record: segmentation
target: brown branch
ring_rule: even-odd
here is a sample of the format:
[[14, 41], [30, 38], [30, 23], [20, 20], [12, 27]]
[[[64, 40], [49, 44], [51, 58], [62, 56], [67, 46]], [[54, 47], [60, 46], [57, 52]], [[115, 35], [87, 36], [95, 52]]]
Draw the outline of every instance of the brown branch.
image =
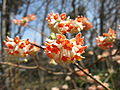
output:
[[[6, 65], [19, 68], [26, 69], [39, 69], [43, 71], [49, 73], [47, 74], [60, 75], [64, 75], [64, 73], [62, 72], [55, 72], [53, 71], [40, 66], [31, 66], [19, 65], [14, 63], [6, 62], [0, 62], [0, 64], [5, 65]], [[68, 73], [67, 74], [67, 75], [71, 75], [73, 73], [70, 72]]]
[[44, 50], [44, 47], [42, 46], [36, 45], [38, 44], [30, 43], [33, 45], [39, 48]]
[[20, 68], [27, 69], [35, 69], [39, 67], [35, 66], [28, 66], [20, 65], [8, 62], [0, 62], [0, 64], [7, 65]]
[[93, 77], [93, 76], [86, 72], [85, 72], [83, 68], [81, 67], [76, 63], [74, 63], [75, 66], [83, 72], [92, 79], [103, 87], [107, 90], [111, 90], [109, 88], [104, 85], [101, 81], [99, 81]]

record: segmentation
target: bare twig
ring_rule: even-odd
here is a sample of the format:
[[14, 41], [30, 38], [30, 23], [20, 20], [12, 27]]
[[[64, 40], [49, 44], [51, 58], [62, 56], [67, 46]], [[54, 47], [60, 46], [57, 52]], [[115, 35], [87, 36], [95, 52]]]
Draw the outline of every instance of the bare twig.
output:
[[104, 85], [101, 81], [99, 81], [96, 79], [91, 75], [84, 71], [85, 70], [76, 63], [74, 63], [75, 66], [83, 72], [92, 79], [103, 87], [107, 90], [111, 90], [109, 88]]
[[[8, 65], [14, 67], [25, 69], [39, 69], [43, 71], [49, 73], [47, 74], [60, 75], [64, 75], [64, 73], [62, 72], [55, 72], [49, 69], [47, 69], [41, 66], [31, 66], [19, 65], [14, 63], [6, 62], [0, 62], [1, 65]], [[71, 73], [67, 73], [67, 75], [71, 75], [73, 73], [69, 72]]]
[[0, 62], [0, 64], [12, 66], [25, 69], [36, 69], [38, 67], [36, 66], [28, 66], [20, 65], [8, 62]]
[[39, 48], [44, 50], [44, 47], [42, 46], [36, 45], [38, 44], [30, 43], [33, 45]]

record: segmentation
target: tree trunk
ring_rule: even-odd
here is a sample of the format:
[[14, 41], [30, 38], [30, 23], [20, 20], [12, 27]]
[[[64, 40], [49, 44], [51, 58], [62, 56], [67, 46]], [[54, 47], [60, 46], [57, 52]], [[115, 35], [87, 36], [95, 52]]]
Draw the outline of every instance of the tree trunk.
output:
[[[4, 61], [4, 47], [3, 40], [7, 39], [6, 38], [6, 15], [7, 11], [6, 13], [7, 4], [6, 6], [7, 0], [3, 0], [2, 2], [2, 6], [1, 17], [1, 60], [0, 61]], [[5, 89], [6, 88], [5, 81], [5, 77], [0, 77], [0, 87], [1, 89]], [[2, 66], [0, 66], [0, 69], [3, 76], [4, 74], [4, 67]]]

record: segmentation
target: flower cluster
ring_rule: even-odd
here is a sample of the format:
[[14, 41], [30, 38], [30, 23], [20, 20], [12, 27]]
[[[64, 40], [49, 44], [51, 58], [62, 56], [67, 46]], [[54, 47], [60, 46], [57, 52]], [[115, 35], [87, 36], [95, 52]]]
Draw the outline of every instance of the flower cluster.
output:
[[29, 40], [30, 39], [24, 40], [20, 40], [19, 37], [15, 37], [15, 39], [13, 39], [9, 37], [8, 36], [6, 41], [4, 41], [6, 48], [5, 49], [8, 53], [8, 54], [20, 57], [25, 57], [29, 55], [32, 55], [39, 51], [39, 48], [35, 46], [33, 46]]
[[83, 58], [85, 58], [80, 55], [82, 54], [86, 51], [84, 51], [87, 47], [88, 46], [83, 46], [84, 42], [84, 38], [82, 38], [80, 37], [82, 36], [80, 32], [79, 34], [77, 34], [75, 38], [68, 40], [64, 35], [58, 34], [56, 36], [56, 40], [48, 40], [45, 44], [46, 46], [45, 51], [46, 55], [52, 59], [56, 60], [54, 61], [62, 65], [64, 64], [62, 63], [69, 63], [73, 62], [73, 63], [77, 60], [79, 61], [83, 59]]
[[[59, 33], [54, 37], [54, 40], [47, 39], [49, 40], [45, 42], [46, 48], [45, 46], [44, 50], [47, 56], [54, 60], [56, 62], [60, 64], [67, 63], [73, 63], [77, 60], [79, 61], [83, 59], [84, 57], [80, 55], [86, 52], [84, 51], [87, 47], [88, 46], [83, 46], [84, 42], [84, 38], [82, 38], [82, 34], [77, 32], [80, 32], [82, 30], [87, 30], [91, 28], [92, 28], [92, 24], [90, 23], [86, 17], [82, 17], [78, 16], [75, 20], [71, 19], [68, 18], [65, 13], [61, 14], [62, 15], [52, 13], [48, 15], [47, 19], [49, 28], [55, 33]], [[39, 48], [32, 44], [30, 42], [27, 38], [27, 40], [21, 40], [17, 37], [14, 39], [7, 37], [7, 40], [5, 42], [7, 52], [11, 55], [23, 57], [34, 54], [35, 53], [39, 50]], [[28, 16], [23, 18], [20, 20], [14, 20], [14, 23], [20, 25], [25, 26], [29, 23], [28, 22], [33, 20], [37, 18], [36, 17], [35, 15], [28, 15]], [[67, 39], [64, 35], [61, 34], [65, 34], [67, 33], [79, 33], [74, 37], [76, 38], [69, 39], [71, 40]], [[53, 37], [55, 35], [52, 35], [52, 39]]]
[[78, 16], [75, 20], [68, 18], [70, 17], [67, 17], [65, 13], [64, 13], [60, 15], [58, 13], [54, 14], [55, 13], [50, 13], [46, 19], [48, 21], [48, 25], [51, 30], [55, 33], [65, 34], [69, 32], [70, 33], [77, 33], [81, 31], [82, 30], [88, 30], [92, 28], [93, 27], [91, 23], [90, 23], [86, 17], [84, 17], [80, 16], [82, 17]]
[[116, 37], [116, 34], [114, 30], [110, 28], [108, 32], [109, 33], [103, 33], [103, 36], [98, 36], [96, 39], [97, 45], [101, 48], [105, 50], [106, 49], [108, 49], [112, 47]]
[[27, 26], [29, 24], [27, 23], [36, 19], [36, 15], [32, 14], [30, 15], [29, 15], [25, 17], [24, 16], [21, 20], [15, 19], [14, 18], [13, 23], [21, 26]]

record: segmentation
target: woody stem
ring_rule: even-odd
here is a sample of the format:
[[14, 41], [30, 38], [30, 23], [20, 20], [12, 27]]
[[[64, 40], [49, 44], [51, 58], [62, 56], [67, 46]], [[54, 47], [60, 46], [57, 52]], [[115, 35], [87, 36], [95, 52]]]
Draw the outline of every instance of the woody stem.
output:
[[39, 48], [44, 50], [44, 48], [43, 47], [33, 43], [30, 44], [33, 45]]
[[83, 74], [85, 74], [91, 78], [92, 79], [103, 87], [107, 90], [111, 90], [109, 88], [104, 85], [101, 81], [99, 81], [93, 77], [93, 76], [86, 72], [85, 72], [83, 68], [81, 67], [76, 63], [74, 63], [75, 66], [83, 72], [85, 73]]

